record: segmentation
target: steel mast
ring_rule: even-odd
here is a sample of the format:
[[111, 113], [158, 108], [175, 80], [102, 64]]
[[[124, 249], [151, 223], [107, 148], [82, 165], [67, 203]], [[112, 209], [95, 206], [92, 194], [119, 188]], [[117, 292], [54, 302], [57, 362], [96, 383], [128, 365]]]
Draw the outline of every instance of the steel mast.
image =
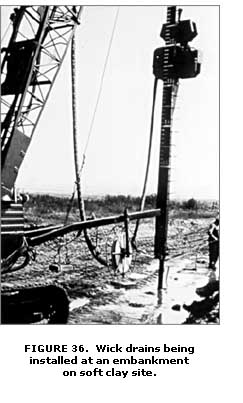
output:
[[156, 49], [154, 53], [153, 68], [153, 72], [155, 76], [155, 80], [163, 80], [162, 112], [161, 122], [160, 147], [158, 184], [156, 208], [161, 209], [161, 215], [156, 218], [155, 243], [155, 257], [159, 259], [159, 267], [158, 290], [162, 289], [163, 282], [164, 264], [166, 256], [167, 248], [168, 218], [169, 183], [171, 148], [172, 115], [175, 105], [179, 82], [179, 78], [189, 78], [197, 76], [200, 72], [200, 64], [198, 61], [198, 51], [190, 48], [188, 44], [197, 34], [196, 25], [189, 20], [180, 21], [182, 9], [178, 10], [177, 16], [177, 6], [169, 6], [167, 9], [167, 19], [165, 24], [163, 24], [160, 36], [164, 39], [165, 43], [164, 47]]

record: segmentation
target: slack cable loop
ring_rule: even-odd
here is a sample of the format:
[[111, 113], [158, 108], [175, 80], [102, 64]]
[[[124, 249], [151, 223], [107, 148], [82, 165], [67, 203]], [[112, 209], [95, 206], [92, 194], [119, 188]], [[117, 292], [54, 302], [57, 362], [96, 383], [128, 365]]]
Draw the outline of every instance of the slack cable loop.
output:
[[[112, 31], [109, 43], [105, 61], [101, 78], [99, 90], [93, 115], [90, 126], [86, 143], [84, 150], [81, 167], [79, 168], [79, 172], [80, 176], [82, 172], [85, 164], [86, 158], [86, 154], [91, 136], [92, 131], [98, 106], [99, 103], [104, 81], [105, 74], [111, 50], [113, 40], [117, 23], [120, 7], [120, 5], [117, 9]], [[74, 186], [73, 194], [70, 202], [71, 206], [69, 210], [66, 215], [65, 222], [66, 223], [67, 223], [69, 214], [73, 203], [74, 197], [76, 193], [77, 188], [75, 187]]]
[[[78, 156], [77, 128], [77, 114], [76, 91], [76, 66], [75, 37], [74, 33], [71, 44], [71, 65], [72, 87], [72, 103], [73, 125], [73, 135], [74, 157], [75, 169], [76, 179], [77, 195], [79, 211], [81, 221], [85, 221], [86, 217], [84, 202], [82, 195], [81, 186], [81, 181], [79, 165]], [[93, 244], [88, 234], [87, 228], [83, 230], [84, 237], [89, 250], [95, 259], [101, 264], [106, 266], [106, 260], [99, 256], [95, 246]], [[78, 235], [82, 232], [79, 230]]]

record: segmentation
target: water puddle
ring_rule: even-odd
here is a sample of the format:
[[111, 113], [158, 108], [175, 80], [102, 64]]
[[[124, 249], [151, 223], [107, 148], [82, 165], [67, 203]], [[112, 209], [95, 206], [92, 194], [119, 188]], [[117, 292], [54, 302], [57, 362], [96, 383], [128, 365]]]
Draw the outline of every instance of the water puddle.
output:
[[127, 273], [126, 278], [115, 278], [107, 288], [108, 292], [114, 295], [114, 300], [104, 304], [93, 305], [89, 308], [89, 300], [86, 298], [81, 298], [72, 302], [71, 305], [72, 309], [84, 306], [84, 309], [79, 311], [79, 316], [74, 323], [87, 324], [95, 323], [104, 324], [182, 324], [190, 314], [183, 308], [183, 304], [189, 305], [194, 301], [202, 299], [195, 292], [196, 288], [203, 286], [208, 282], [209, 272], [206, 265], [195, 266], [195, 261], [181, 258], [167, 264], [164, 275], [164, 288], [159, 292], [157, 291], [158, 273], [158, 261], [155, 261], [149, 266], [146, 274]]
[[70, 312], [74, 310], [75, 309], [80, 308], [89, 303], [90, 300], [88, 298], [84, 297], [82, 298], [78, 298], [70, 302], [69, 308]]

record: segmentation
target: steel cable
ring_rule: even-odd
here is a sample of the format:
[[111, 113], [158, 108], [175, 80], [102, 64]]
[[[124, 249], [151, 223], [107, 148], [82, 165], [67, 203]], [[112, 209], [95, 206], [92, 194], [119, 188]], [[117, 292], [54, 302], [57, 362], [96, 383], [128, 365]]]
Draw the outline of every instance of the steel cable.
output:
[[[157, 87], [158, 80], [156, 77], [154, 81], [153, 96], [152, 109], [150, 130], [149, 143], [147, 159], [147, 160], [144, 183], [141, 199], [140, 206], [140, 211], [143, 211], [144, 209], [146, 197], [146, 193], [148, 177], [150, 165], [153, 136], [154, 119], [155, 103], [156, 99]], [[136, 250], [136, 246], [135, 242], [137, 233], [139, 226], [140, 221], [138, 220], [137, 220], [135, 228], [132, 239], [132, 245]]]
[[[72, 87], [72, 103], [73, 125], [73, 136], [74, 154], [74, 158], [76, 179], [76, 183], [78, 203], [80, 217], [81, 221], [85, 221], [86, 218], [84, 202], [82, 195], [81, 186], [81, 181], [79, 165], [78, 156], [77, 130], [77, 115], [76, 92], [76, 56], [75, 37], [74, 33], [71, 44], [71, 65]], [[83, 232], [85, 240], [89, 250], [95, 259], [101, 264], [106, 266], [107, 264], [106, 260], [101, 257], [96, 251], [96, 247], [93, 245], [88, 233], [87, 229], [84, 229]]]

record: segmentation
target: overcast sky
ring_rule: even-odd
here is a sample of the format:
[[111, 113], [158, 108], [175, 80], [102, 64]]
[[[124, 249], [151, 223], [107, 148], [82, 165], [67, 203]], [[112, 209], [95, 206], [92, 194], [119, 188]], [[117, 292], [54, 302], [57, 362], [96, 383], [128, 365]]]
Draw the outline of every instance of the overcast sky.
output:
[[[89, 144], [82, 180], [85, 194], [140, 194], [142, 190], [148, 146], [154, 76], [152, 72], [153, 51], [157, 47], [164, 46], [159, 34], [166, 17], [166, 7], [152, 6], [120, 7], [114, 38], [105, 74], [103, 88]], [[179, 198], [218, 198], [219, 188], [219, 34], [218, 6], [183, 6], [182, 19], [191, 19], [197, 23], [198, 35], [192, 42], [192, 46], [201, 50], [203, 55], [201, 73], [197, 78], [181, 80], [174, 120], [171, 196]], [[53, 193], [71, 193], [74, 182], [74, 172], [72, 134], [70, 52], [69, 52], [58, 76], [18, 176], [17, 186], [26, 191], [47, 191]], [[81, 160], [95, 106], [104, 64], [116, 13], [117, 7], [104, 6], [92, 7], [84, 7], [80, 25], [76, 33], [77, 58], [78, 128]], [[155, 193], [157, 188], [162, 89], [161, 83], [158, 89], [155, 120], [153, 149], [148, 193]], [[9, 6], [2, 12], [3, 28], [8, 22], [6, 17]]]

